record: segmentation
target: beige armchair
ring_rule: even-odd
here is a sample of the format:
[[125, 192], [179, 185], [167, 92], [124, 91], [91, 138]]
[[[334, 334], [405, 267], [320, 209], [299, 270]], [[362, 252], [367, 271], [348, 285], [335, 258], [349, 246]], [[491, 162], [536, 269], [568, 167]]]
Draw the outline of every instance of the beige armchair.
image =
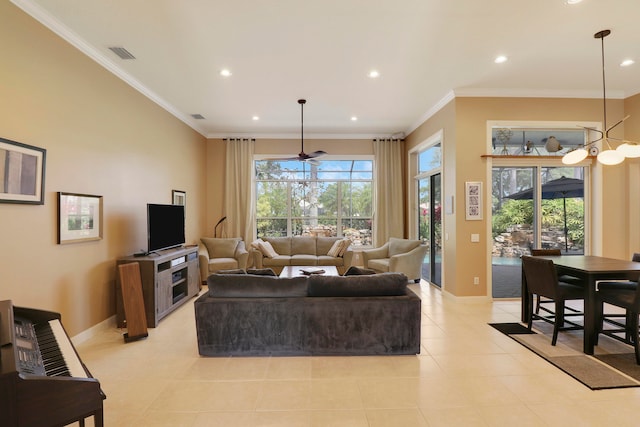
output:
[[406, 239], [390, 238], [389, 241], [379, 248], [362, 251], [363, 264], [365, 268], [369, 268], [378, 272], [399, 272], [403, 273], [411, 280], [417, 283], [421, 280], [421, 269], [427, 250], [427, 246], [422, 244], [421, 240], [410, 240]]
[[244, 241], [240, 238], [218, 238], [202, 237], [199, 246], [199, 261], [200, 273], [202, 282], [206, 282], [208, 276], [220, 270], [233, 269], [245, 269], [247, 264], [249, 253], [246, 249]]

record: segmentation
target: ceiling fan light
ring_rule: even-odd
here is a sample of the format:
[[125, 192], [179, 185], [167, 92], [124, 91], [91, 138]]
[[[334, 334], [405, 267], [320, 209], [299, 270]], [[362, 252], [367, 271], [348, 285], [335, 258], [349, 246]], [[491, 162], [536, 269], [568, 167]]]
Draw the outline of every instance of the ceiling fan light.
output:
[[620, 152], [624, 156], [628, 158], [636, 158], [640, 157], [640, 145], [636, 143], [623, 143], [616, 148], [616, 151]]
[[625, 157], [622, 153], [612, 149], [608, 149], [603, 151], [598, 154], [597, 158], [598, 162], [599, 162], [605, 165], [615, 165], [619, 164], [623, 162]]
[[569, 152], [562, 157], [562, 163], [569, 165], [580, 163], [582, 161], [587, 158], [588, 154], [587, 150], [584, 148], [579, 148]]

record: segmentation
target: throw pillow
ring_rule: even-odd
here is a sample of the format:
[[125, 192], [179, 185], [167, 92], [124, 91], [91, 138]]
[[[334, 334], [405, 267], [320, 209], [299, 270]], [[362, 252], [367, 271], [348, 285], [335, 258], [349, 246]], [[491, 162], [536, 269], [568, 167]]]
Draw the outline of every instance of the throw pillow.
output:
[[351, 244], [351, 240], [349, 239], [343, 239], [342, 242], [338, 256], [341, 257], [343, 257], [347, 249], [350, 245]]
[[361, 275], [371, 275], [376, 274], [375, 270], [370, 269], [366, 268], [362, 268], [354, 266], [351, 266], [344, 274], [344, 276]]
[[252, 242], [251, 243], [250, 245], [253, 249], [260, 250], [259, 245], [263, 240], [261, 239], [257, 239]]
[[209, 258], [233, 258], [240, 239], [232, 238], [201, 238], [201, 240], [206, 247], [209, 254]]
[[264, 268], [260, 269], [250, 268], [251, 269], [247, 269], [247, 274], [265, 276], [277, 276], [273, 269], [269, 268]]
[[278, 256], [278, 254], [274, 249], [271, 243], [263, 241], [259, 243], [259, 247], [264, 256], [271, 258]]
[[343, 246], [343, 240], [336, 240], [330, 249], [327, 253], [328, 256], [333, 257], [338, 257]]

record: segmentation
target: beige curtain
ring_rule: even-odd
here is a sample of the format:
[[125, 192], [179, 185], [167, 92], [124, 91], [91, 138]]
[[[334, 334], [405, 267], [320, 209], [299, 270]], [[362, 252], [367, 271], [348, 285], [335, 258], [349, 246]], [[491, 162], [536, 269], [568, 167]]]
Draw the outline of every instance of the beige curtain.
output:
[[373, 226], [374, 246], [380, 246], [387, 242], [390, 237], [404, 238], [404, 226], [403, 185], [402, 167], [404, 147], [403, 140], [393, 139], [374, 139], [375, 173], [375, 180]]
[[225, 139], [226, 159], [224, 204], [223, 213], [226, 218], [223, 235], [227, 237], [242, 237], [247, 244], [255, 239], [255, 233], [254, 226], [255, 218], [253, 181], [254, 171], [253, 165], [254, 145], [254, 139]]

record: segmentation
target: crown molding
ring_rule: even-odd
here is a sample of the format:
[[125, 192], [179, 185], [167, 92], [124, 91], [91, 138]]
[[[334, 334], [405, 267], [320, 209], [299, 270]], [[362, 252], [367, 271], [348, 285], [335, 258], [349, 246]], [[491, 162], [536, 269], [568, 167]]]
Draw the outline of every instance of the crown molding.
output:
[[[455, 90], [455, 97], [485, 97], [496, 98], [500, 97], [519, 98], [576, 98], [583, 99], [602, 98], [602, 91], [592, 90], [549, 90], [545, 89], [541, 90], [523, 89], [483, 88], [464, 88]], [[607, 91], [607, 99], [624, 99], [625, 95], [623, 91]]]

